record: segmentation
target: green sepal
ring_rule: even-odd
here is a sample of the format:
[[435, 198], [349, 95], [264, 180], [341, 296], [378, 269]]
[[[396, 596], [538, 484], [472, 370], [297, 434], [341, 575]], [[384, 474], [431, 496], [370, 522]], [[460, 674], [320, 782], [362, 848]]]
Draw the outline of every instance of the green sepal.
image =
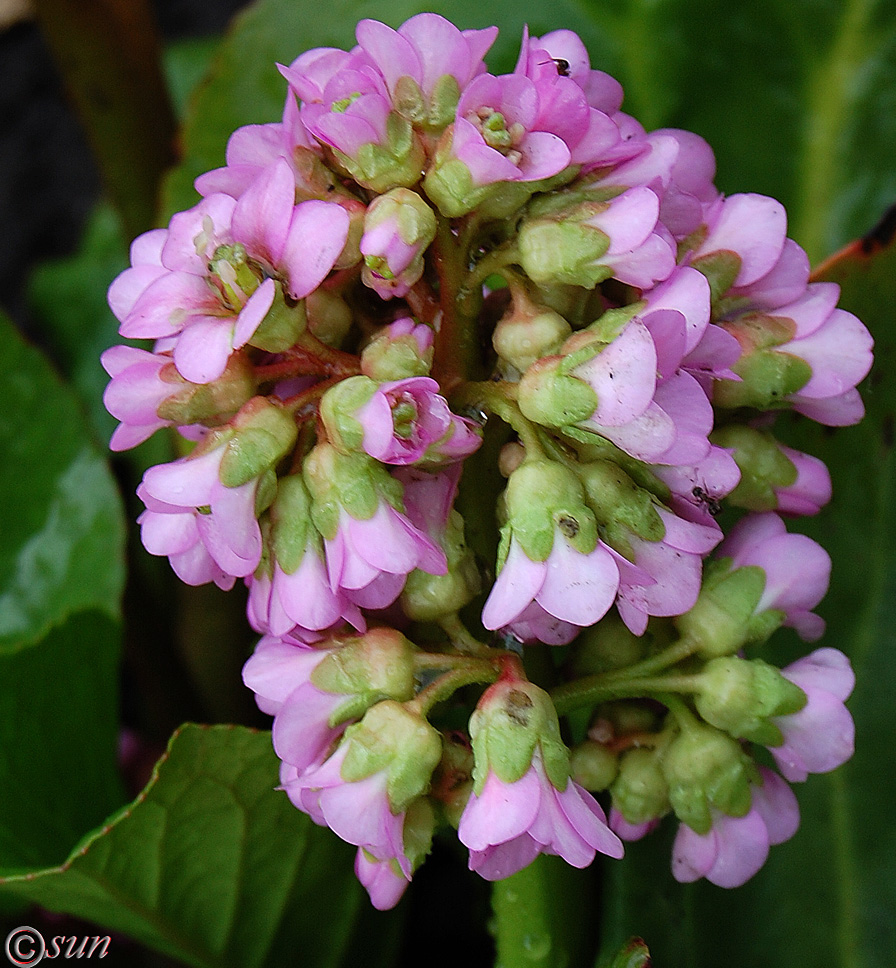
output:
[[431, 347], [421, 355], [419, 345], [413, 335], [393, 336], [384, 334], [371, 341], [364, 349], [361, 355], [361, 368], [364, 374], [374, 380], [381, 382], [394, 381], [414, 377], [428, 375], [431, 369], [433, 354]]
[[499, 681], [486, 692], [470, 719], [470, 731], [474, 756], [473, 790], [479, 796], [491, 771], [504, 783], [514, 783], [530, 770], [535, 748], [540, 746], [545, 771], [551, 783], [559, 790], [565, 789], [569, 778], [569, 754], [561, 738], [556, 711], [548, 694], [529, 681]]
[[734, 656], [713, 658], [700, 675], [702, 686], [696, 698], [696, 709], [708, 723], [723, 730], [736, 739], [745, 739], [765, 745], [779, 746], [783, 741], [783, 736], [776, 725], [767, 721], [773, 717], [797, 711], [805, 705], [806, 697], [802, 690], [784, 677], [779, 670], [761, 660], [747, 660]]
[[803, 359], [785, 352], [771, 349], [758, 351], [742, 357], [730, 368], [742, 378], [740, 382], [729, 380], [716, 380], [713, 390], [713, 403], [722, 408], [752, 407], [762, 410], [780, 409], [787, 406], [787, 397], [798, 392], [812, 378], [811, 366]]
[[355, 375], [342, 380], [331, 387], [324, 393], [320, 401], [319, 412], [331, 443], [342, 453], [349, 454], [361, 450], [363, 445], [364, 429], [360, 422], [355, 418], [355, 414], [371, 399], [378, 389], [378, 383], [364, 375]]
[[430, 98], [427, 117], [422, 122], [424, 127], [429, 131], [435, 133], [439, 132], [454, 120], [461, 92], [460, 87], [455, 77], [450, 74], [444, 74], [435, 83]]
[[410, 122], [393, 111], [389, 115], [386, 125], [386, 146], [370, 143], [362, 145], [358, 150], [357, 158], [352, 158], [333, 148], [334, 156], [358, 183], [374, 192], [381, 194], [397, 187], [411, 187], [419, 181], [425, 159], [423, 150], [414, 134]]
[[422, 125], [426, 117], [425, 99], [422, 91], [415, 79], [408, 75], [404, 75], [396, 81], [392, 99], [392, 104], [395, 111], [414, 125]]
[[699, 650], [704, 656], [715, 657], [733, 654], [750, 641], [757, 641], [774, 630], [766, 627], [774, 622], [775, 629], [781, 623], [774, 618], [783, 614], [772, 610], [754, 615], [766, 585], [765, 571], [759, 566], [745, 566], [731, 570], [731, 559], [718, 559], [707, 564], [704, 569], [703, 583], [697, 600], [690, 611], [674, 619], [674, 623], [683, 636], [699, 644]]
[[642, 300], [626, 306], [607, 310], [594, 322], [587, 327], [587, 331], [595, 335], [601, 344], [610, 345], [621, 333], [630, 320], [640, 313], [648, 304]]
[[268, 399], [256, 397], [243, 407], [233, 423], [234, 433], [227, 443], [220, 467], [220, 480], [226, 487], [238, 487], [256, 478], [279, 462], [293, 447], [297, 438], [297, 429], [294, 419], [290, 413]]
[[740, 257], [736, 252], [729, 250], [718, 250], [707, 255], [696, 258], [690, 264], [703, 273], [710, 285], [711, 299], [713, 303], [720, 299], [733, 285], [741, 269], [742, 261]]
[[634, 482], [630, 476], [612, 460], [598, 460], [577, 466], [577, 472], [584, 486], [586, 499], [608, 541], [620, 550], [630, 550], [630, 538], [632, 534], [649, 541], [661, 541], [665, 535], [665, 526], [658, 512], [651, 493]]
[[294, 346], [307, 328], [307, 318], [304, 300], [286, 302], [281, 282], [275, 282], [276, 291], [273, 302], [268, 312], [249, 341], [249, 345], [273, 353], [282, 353]]
[[521, 377], [518, 389], [518, 402], [521, 412], [529, 419], [544, 426], [561, 428], [589, 418], [598, 407], [598, 398], [593, 389], [585, 382], [561, 372], [563, 357], [545, 357], [532, 364]]
[[325, 539], [331, 540], [337, 532], [342, 507], [356, 520], [367, 520], [373, 517], [382, 498], [397, 510], [403, 511], [402, 486], [381, 464], [362, 452], [342, 455], [329, 441], [316, 444], [305, 460], [303, 467], [303, 476], [313, 500], [312, 518], [317, 529]]
[[417, 648], [404, 636], [392, 628], [383, 627], [371, 629], [363, 635], [348, 638], [320, 662], [311, 673], [310, 680], [321, 691], [355, 697], [363, 697], [366, 703], [362, 710], [380, 699], [391, 699], [402, 702], [412, 700], [415, 690], [413, 658]]
[[300, 473], [281, 477], [278, 483], [277, 492], [270, 511], [272, 548], [280, 568], [287, 574], [293, 574], [299, 567], [306, 553], [311, 539], [317, 537], [311, 522], [311, 497]]
[[733, 423], [716, 431], [709, 438], [716, 445], [734, 451], [733, 456], [741, 472], [740, 483], [726, 498], [732, 505], [759, 512], [778, 509], [778, 500], [776, 490], [790, 486], [796, 481], [798, 474], [796, 465], [783, 453], [772, 433]]
[[597, 521], [586, 503], [582, 485], [574, 473], [557, 462], [545, 460], [525, 461], [509, 478], [505, 494], [505, 507], [512, 534], [531, 561], [544, 561], [550, 555], [558, 529], [569, 544], [582, 554], [590, 554], [597, 546]]
[[520, 230], [518, 240], [521, 266], [530, 278], [538, 285], [571, 284], [591, 289], [613, 275], [612, 269], [597, 262], [610, 248], [611, 239], [603, 231], [580, 221], [559, 221], [552, 218], [526, 220]]
[[182, 389], [162, 402], [157, 411], [158, 417], [180, 426], [206, 422], [220, 423], [230, 419], [255, 395], [255, 384], [253, 368], [243, 353], [231, 354], [224, 372], [218, 379], [206, 384], [194, 384], [184, 380], [177, 371], [174, 363], [165, 364], [158, 375], [163, 382], [181, 385]]
[[396, 815], [401, 813], [417, 798], [428, 790], [433, 772], [441, 759], [442, 741], [440, 734], [424, 719], [393, 700], [384, 700], [372, 706], [360, 722], [348, 727], [344, 735], [343, 743], [347, 744], [347, 751], [341, 767], [341, 777], [348, 782], [356, 782], [380, 771], [386, 771], [386, 789], [391, 811]]

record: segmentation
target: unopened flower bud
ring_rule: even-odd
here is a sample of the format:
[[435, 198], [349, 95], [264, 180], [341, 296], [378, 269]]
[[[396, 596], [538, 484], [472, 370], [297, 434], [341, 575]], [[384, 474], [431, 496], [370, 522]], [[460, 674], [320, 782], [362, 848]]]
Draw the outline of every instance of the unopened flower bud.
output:
[[346, 302], [341, 297], [322, 288], [318, 288], [306, 297], [305, 304], [308, 326], [312, 334], [328, 346], [339, 347], [350, 330], [353, 320], [352, 311]]
[[642, 748], [628, 750], [620, 757], [618, 774], [611, 787], [613, 804], [629, 824], [640, 824], [656, 819], [669, 810], [669, 790], [657, 750]]
[[606, 532], [609, 541], [621, 549], [625, 549], [630, 533], [649, 541], [660, 541], [664, 536], [666, 530], [651, 493], [637, 484], [618, 464], [609, 460], [595, 460], [578, 467], [578, 474], [584, 486], [589, 505]]
[[595, 792], [605, 790], [613, 783], [618, 771], [618, 756], [605, 746], [590, 739], [570, 749], [570, 770], [572, 779], [586, 789]]
[[746, 660], [733, 656], [715, 658], [709, 662], [700, 676], [701, 688], [696, 697], [697, 710], [706, 721], [737, 739], [745, 739], [768, 746], [780, 745], [784, 740], [778, 727], [768, 718], [795, 713], [805, 705], [806, 697], [801, 689], [789, 681], [775, 668], [760, 660]]
[[360, 249], [364, 259], [362, 281], [385, 299], [404, 296], [423, 274], [423, 254], [436, 235], [436, 218], [430, 206], [416, 193], [406, 188], [396, 188], [376, 198], [367, 209]]
[[518, 403], [523, 414], [534, 422], [550, 427], [563, 427], [573, 425], [590, 417], [598, 406], [597, 394], [588, 384], [567, 374], [563, 366], [563, 356], [550, 356], [539, 359], [527, 369], [520, 380]]
[[431, 328], [423, 324], [417, 324], [409, 317], [402, 317], [383, 329], [364, 349], [361, 355], [361, 369], [365, 375], [380, 382], [400, 380], [411, 377], [428, 375], [432, 364], [434, 335]]
[[511, 309], [498, 323], [493, 333], [492, 342], [496, 353], [522, 373], [538, 359], [558, 352], [563, 343], [573, 333], [569, 324], [558, 312], [537, 306], [515, 293]]
[[618, 615], [610, 612], [599, 623], [584, 630], [577, 638], [573, 658], [573, 668], [577, 676], [582, 676], [601, 673], [634, 665], [644, 656], [646, 645], [644, 636], [637, 636], [631, 632]]
[[669, 799], [676, 815], [698, 833], [706, 834], [712, 825], [712, 807], [731, 816], [742, 816], [748, 812], [751, 800], [750, 781], [752, 775], [749, 760], [738, 742], [713, 727], [692, 722], [670, 744], [662, 761], [662, 770], [669, 787]]

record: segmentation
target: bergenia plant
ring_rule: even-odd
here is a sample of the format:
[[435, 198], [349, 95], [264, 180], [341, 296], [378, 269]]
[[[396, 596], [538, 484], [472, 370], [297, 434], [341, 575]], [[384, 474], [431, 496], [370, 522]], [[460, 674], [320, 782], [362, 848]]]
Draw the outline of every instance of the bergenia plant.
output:
[[370, 18], [357, 24], [356, 47], [302, 50], [269, 72], [285, 99], [280, 121], [234, 131], [223, 166], [196, 179], [196, 204], [136, 239], [107, 296], [123, 337], [152, 341], [106, 349], [106, 408], [119, 422], [109, 446], [122, 453], [158, 434], [176, 441], [176, 458], [153, 461], [134, 482], [143, 546], [189, 586], [215, 585], [246, 605], [243, 680], [273, 733], [267, 789], [281, 808], [345, 841], [373, 908], [403, 906], [429, 856], [468, 867], [452, 883], [516, 884], [543, 864], [609, 870], [608, 893], [645, 842], [665, 852], [656, 876], [735, 889], [757, 875], [777, 845], [799, 837], [800, 788], [812, 774], [833, 772], [853, 756], [855, 729], [848, 706], [856, 675], [818, 610], [832, 577], [829, 550], [800, 531], [802, 517], [823, 516], [836, 488], [800, 426], [832, 431], [863, 420], [862, 382], [872, 367], [873, 340], [862, 320], [838, 304], [839, 286], [811, 275], [807, 254], [789, 235], [784, 205], [760, 193], [720, 191], [710, 144], [684, 129], [647, 130], [624, 110], [622, 86], [595, 66], [574, 31], [524, 32], [513, 72], [493, 75], [488, 59], [498, 28], [470, 29], [422, 12], [395, 29]]
[[[681, 823], [671, 859], [674, 877], [734, 887], [757, 872], [772, 845], [796, 833], [798, 808], [787, 784], [840, 766], [853, 750], [850, 662], [831, 646], [778, 670], [754, 651], [782, 624], [815, 642], [825, 627], [813, 610], [826, 591], [831, 563], [825, 551], [777, 516], [818, 512], [831, 493], [823, 463], [778, 441], [775, 422], [791, 412], [833, 427], [858, 422], [864, 413], [857, 386], [872, 364], [872, 340], [859, 318], [837, 307], [837, 286], [808, 281], [805, 256], [787, 234], [784, 207], [764, 195], [719, 193], [708, 146], [688, 132], [645, 133], [622, 114], [573, 33], [525, 36], [515, 72], [494, 77], [482, 62], [495, 31], [461, 31], [436, 14], [419, 14], [397, 29], [362, 20], [354, 51], [306, 51], [282, 71], [289, 85], [280, 136], [330, 173], [315, 193], [260, 127], [237, 132], [229, 167], [199, 181], [206, 198], [133, 244], [132, 266], [113, 283], [109, 298], [124, 335], [156, 338], [152, 352], [110, 348], [108, 406], [121, 421], [113, 446], [130, 447], [165, 425], [183, 429], [196, 448], [174, 464], [149, 468], [141, 485], [143, 540], [187, 581], [249, 586], [249, 621], [264, 636], [244, 673], [262, 708], [272, 713], [284, 793], [294, 806], [359, 848], [358, 873], [378, 908], [396, 904], [426, 855], [404, 837], [409, 811], [425, 801], [436, 831], [456, 825], [472, 871], [492, 881], [508, 877], [545, 852], [585, 867], [598, 852], [624, 864], [622, 842], [670, 814]], [[464, 708], [471, 751], [465, 807], [436, 780]], [[602, 657], [607, 671], [576, 675], [577, 654], [613, 614], [626, 632]], [[598, 741], [607, 764], [598, 782], [576, 767], [584, 726], [616, 722]], [[316, 291], [344, 304], [352, 323], [335, 339], [311, 309]], [[478, 507], [474, 536], [467, 516], [495, 462], [507, 483], [493, 513]], [[627, 707], [644, 712], [636, 735], [623, 726]]]

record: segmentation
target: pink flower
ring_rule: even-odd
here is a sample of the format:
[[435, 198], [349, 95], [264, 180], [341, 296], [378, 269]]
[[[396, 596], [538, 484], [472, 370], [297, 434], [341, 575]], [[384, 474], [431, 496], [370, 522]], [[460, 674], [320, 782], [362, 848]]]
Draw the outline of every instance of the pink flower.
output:
[[[218, 447], [204, 454], [148, 468], [138, 493], [148, 506], [141, 518], [144, 544], [151, 553], [162, 554], [178, 557], [195, 548], [194, 538], [197, 534], [207, 554], [224, 575], [244, 577], [253, 573], [261, 558], [262, 541], [255, 511], [255, 496], [259, 481], [255, 479], [237, 487], [227, 487], [220, 481], [219, 472], [226, 448]], [[198, 571], [190, 570], [194, 578], [208, 573], [209, 569], [199, 564]], [[170, 520], [162, 520], [159, 515], [170, 516]], [[202, 581], [217, 580], [210, 575]]]
[[640, 840], [655, 829], [660, 824], [660, 819], [654, 819], [636, 823], [630, 823], [616, 807], [611, 807], [609, 822], [610, 829], [619, 836], [622, 841], [633, 842]]
[[814, 515], [831, 500], [832, 492], [831, 478], [827, 466], [820, 459], [779, 444], [779, 450], [796, 466], [797, 478], [793, 483], [785, 487], [774, 488], [779, 510], [783, 514], [806, 515]]
[[733, 567], [758, 566], [764, 570], [766, 578], [765, 588], [756, 611], [779, 610], [785, 613], [784, 625], [795, 629], [804, 640], [812, 641], [820, 637], [825, 627], [824, 621], [811, 611], [821, 600], [828, 588], [831, 564], [829, 554], [815, 542], [802, 534], [788, 534], [784, 523], [777, 514], [769, 513], [748, 515], [735, 526], [717, 550], [717, 557], [731, 557]]
[[367, 403], [356, 412], [355, 416], [363, 428], [363, 450], [385, 464], [404, 465], [416, 463], [426, 456], [437, 458], [444, 444], [450, 460], [462, 459], [475, 451], [481, 445], [481, 438], [470, 422], [453, 414], [439, 391], [439, 383], [427, 377], [412, 377], [401, 380], [382, 383]]
[[780, 771], [789, 782], [805, 782], [809, 773], [826, 773], [838, 767], [852, 756], [854, 749], [854, 722], [844, 703], [854, 688], [855, 677], [847, 657], [836, 649], [822, 648], [782, 669], [782, 675], [803, 690], [807, 698], [806, 706], [798, 712], [772, 720], [784, 734], [784, 745], [769, 748]]
[[703, 558], [721, 540], [722, 532], [715, 523], [699, 523], [688, 520], [662, 508], [657, 508], [665, 527], [663, 539], [651, 541], [632, 535], [630, 541], [634, 554], [634, 563], [627, 562], [621, 555], [616, 556], [620, 566], [620, 582], [617, 605], [620, 616], [633, 634], [640, 635], [645, 631], [649, 616], [674, 616], [686, 613], [695, 603], [701, 587]]
[[106, 350], [101, 357], [101, 363], [112, 379], [104, 392], [103, 401], [107, 410], [121, 422], [112, 435], [109, 446], [114, 451], [126, 450], [145, 441], [160, 428], [173, 425], [173, 421], [158, 417], [158, 409], [169, 398], [183, 389], [183, 382], [164, 378], [163, 373], [168, 366], [173, 371], [174, 366], [169, 356], [154, 354], [134, 347], [119, 345]]
[[230, 195], [212, 194], [191, 210], [174, 215], [168, 230], [156, 230], [140, 237], [131, 248], [132, 267], [115, 280], [109, 290], [109, 305], [122, 324], [120, 331], [124, 337], [164, 339], [176, 337], [172, 353], [179, 372], [193, 383], [207, 383], [220, 377], [232, 352], [249, 342], [273, 304], [278, 284], [292, 299], [304, 298], [320, 284], [339, 256], [347, 239], [349, 216], [339, 205], [313, 200], [294, 205], [294, 178], [287, 163], [281, 158], [258, 177], [236, 202]]
[[301, 772], [322, 761], [329, 748], [345, 729], [347, 721], [334, 726], [329, 725], [331, 718], [347, 696], [319, 690], [311, 680], [311, 673], [335, 650], [310, 648], [272, 635], [262, 638], [243, 669], [243, 681], [256, 695], [256, 701], [262, 711], [274, 716], [273, 745], [279, 758]]
[[393, 858], [382, 860], [377, 859], [363, 848], [359, 846], [354, 865], [355, 875], [367, 891], [373, 906], [380, 911], [390, 910], [396, 906], [410, 883], [410, 878], [403, 873], [397, 861]]
[[673, 846], [672, 871], [677, 881], [688, 883], [703, 877], [720, 887], [730, 888], [739, 886], [751, 878], [764, 864], [771, 845], [779, 844], [791, 838], [799, 826], [799, 811], [796, 799], [789, 786], [771, 770], [761, 767], [762, 786], [752, 786], [752, 804], [746, 816], [733, 817], [715, 811], [713, 826], [707, 835], [699, 835], [685, 824], [681, 824]]
[[447, 76], [455, 80], [459, 90], [463, 91], [472, 79], [486, 69], [483, 59], [498, 33], [497, 27], [462, 32], [447, 20], [433, 13], [422, 13], [407, 20], [396, 31], [384, 24], [373, 20], [362, 20], [358, 25], [356, 34], [359, 45], [382, 76], [391, 97], [395, 96], [398, 84], [404, 77], [413, 80], [428, 103], [440, 82]]
[[586, 554], [574, 549], [557, 526], [549, 556], [543, 562], [529, 559], [516, 537], [511, 537], [506, 559], [483, 609], [482, 620], [485, 628], [494, 629], [511, 626], [522, 618], [532, 603], [538, 604], [546, 613], [561, 621], [580, 627], [592, 626], [604, 615], [613, 603], [619, 586], [619, 571], [611, 551], [599, 540], [592, 553]]
[[616, 858], [623, 856], [623, 847], [618, 837], [608, 828], [604, 812], [591, 795], [570, 779], [562, 791], [552, 784], [545, 771], [540, 748], [536, 747], [529, 770], [516, 782], [504, 783], [490, 770], [480, 795], [473, 793], [462, 815], [458, 831], [459, 840], [470, 849], [469, 867], [488, 880], [500, 880], [519, 871], [542, 853], [559, 855], [574, 867], [584, 868], [592, 862], [597, 852]]
[[382, 769], [358, 780], [346, 781], [341, 772], [349, 747], [344, 741], [325, 762], [303, 772], [285, 762], [281, 769], [281, 783], [293, 804], [320, 825], [328, 827], [344, 841], [363, 848], [377, 860], [386, 860], [404, 856], [403, 834], [404, 814], [392, 812], [387, 791], [388, 774]]
[[382, 608], [392, 603], [401, 592], [407, 575], [417, 567], [430, 574], [445, 574], [447, 570], [445, 555], [429, 537], [410, 524], [405, 515], [396, 510], [387, 502], [381, 500], [373, 517], [366, 519], [356, 519], [344, 509], [340, 513], [337, 531], [333, 538], [325, 541], [327, 568], [331, 590], [342, 589], [347, 597], [362, 608]]

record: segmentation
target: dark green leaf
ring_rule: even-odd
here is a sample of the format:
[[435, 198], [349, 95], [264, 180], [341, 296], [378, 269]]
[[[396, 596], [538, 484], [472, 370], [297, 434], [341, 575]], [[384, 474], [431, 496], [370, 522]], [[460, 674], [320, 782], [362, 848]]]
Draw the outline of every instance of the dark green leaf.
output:
[[295, 809], [277, 785], [277, 764], [269, 735], [240, 728], [186, 726], [177, 732], [146, 789], [137, 799], [82, 842], [63, 866], [5, 882], [20, 894], [52, 910], [69, 912], [125, 934], [191, 965], [242, 968], [276, 967], [297, 964], [324, 968], [340, 964], [363, 893], [352, 873], [352, 850]]
[[8, 322], [0, 319], [0, 345], [4, 362], [0, 379], [0, 482], [0, 652], [18, 649], [23, 642], [35, 641], [68, 616], [80, 610], [93, 609], [116, 615], [123, 582], [123, 526], [119, 499], [108, 468], [91, 443], [74, 395], [61, 384], [40, 354], [17, 335]]

